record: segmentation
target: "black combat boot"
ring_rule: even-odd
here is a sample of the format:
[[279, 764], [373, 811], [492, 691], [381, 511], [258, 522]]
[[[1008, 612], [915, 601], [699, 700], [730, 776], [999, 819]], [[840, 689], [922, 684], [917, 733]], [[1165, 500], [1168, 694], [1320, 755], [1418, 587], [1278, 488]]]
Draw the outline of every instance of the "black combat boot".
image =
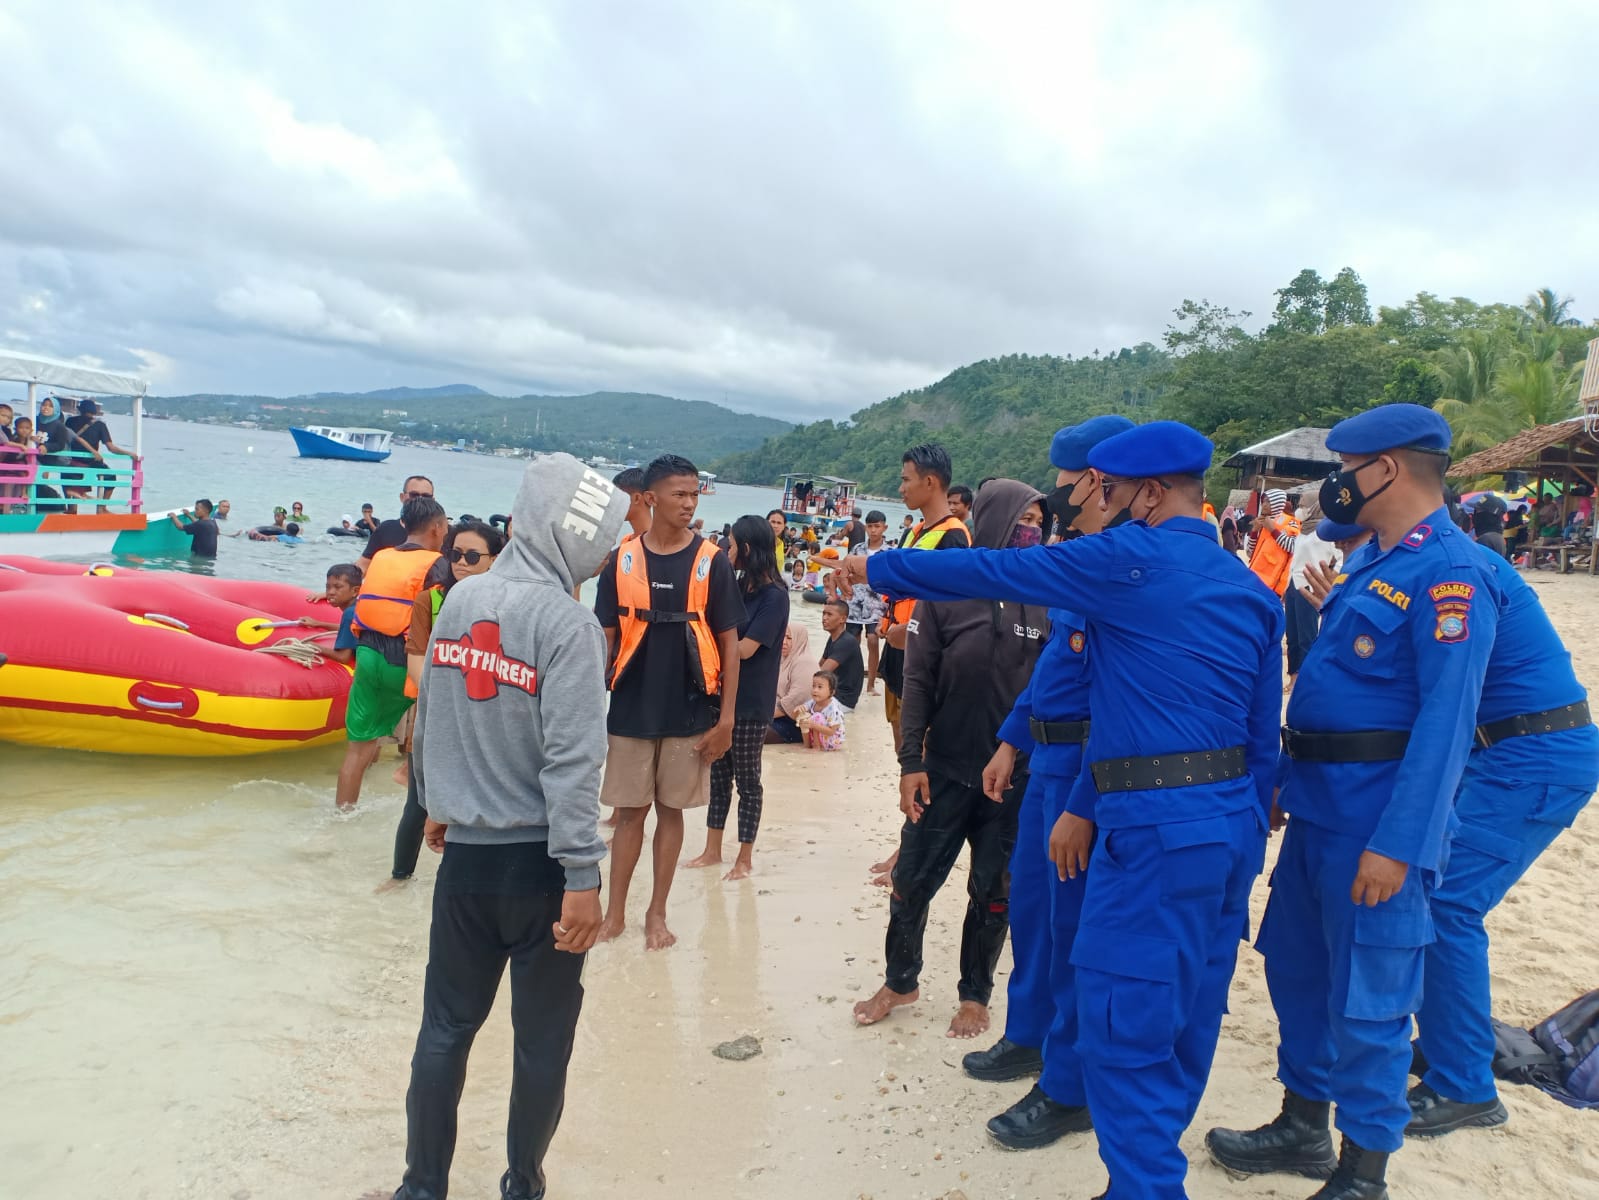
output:
[[1309, 1100], [1285, 1088], [1282, 1112], [1270, 1123], [1251, 1132], [1214, 1128], [1206, 1135], [1206, 1144], [1214, 1161], [1228, 1171], [1241, 1175], [1283, 1172], [1321, 1179], [1330, 1178], [1338, 1164], [1330, 1131], [1330, 1103]]
[[1041, 1051], [1037, 1048], [1023, 1047], [1002, 1036], [995, 1045], [986, 1050], [966, 1054], [963, 1059], [963, 1069], [972, 1078], [988, 1082], [1007, 1082], [1038, 1074], [1042, 1068]]
[[996, 1142], [1008, 1149], [1023, 1150], [1048, 1146], [1069, 1133], [1092, 1130], [1092, 1122], [1087, 1107], [1062, 1105], [1050, 1098], [1036, 1083], [1026, 1096], [1005, 1111], [987, 1122], [987, 1129]]
[[1424, 1083], [1412, 1088], [1408, 1096], [1411, 1117], [1405, 1132], [1407, 1137], [1435, 1137], [1463, 1128], [1492, 1128], [1508, 1122], [1508, 1112], [1497, 1097], [1487, 1102], [1473, 1103], [1447, 1099]]
[[1386, 1164], [1389, 1156], [1387, 1152], [1370, 1151], [1358, 1146], [1349, 1136], [1344, 1136], [1336, 1168], [1328, 1181], [1307, 1200], [1389, 1200], [1389, 1193], [1385, 1183]]

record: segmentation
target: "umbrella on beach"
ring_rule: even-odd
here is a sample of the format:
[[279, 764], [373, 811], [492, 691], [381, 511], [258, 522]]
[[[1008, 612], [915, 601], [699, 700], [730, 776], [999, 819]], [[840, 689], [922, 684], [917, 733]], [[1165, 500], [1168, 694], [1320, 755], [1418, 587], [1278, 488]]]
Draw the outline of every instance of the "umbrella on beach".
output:
[[1508, 510], [1524, 510], [1531, 507], [1531, 499], [1518, 493], [1509, 493], [1488, 489], [1465, 494], [1461, 498], [1461, 506], [1469, 512], [1473, 510], [1479, 502], [1488, 497], [1494, 497], [1503, 502]]

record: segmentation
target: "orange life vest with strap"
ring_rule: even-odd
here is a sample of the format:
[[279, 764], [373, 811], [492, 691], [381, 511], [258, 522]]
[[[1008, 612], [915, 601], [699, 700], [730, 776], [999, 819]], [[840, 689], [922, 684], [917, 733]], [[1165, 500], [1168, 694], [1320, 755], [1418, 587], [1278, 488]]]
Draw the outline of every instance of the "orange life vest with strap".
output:
[[709, 576], [718, 548], [705, 539], [697, 537], [693, 562], [689, 572], [684, 611], [662, 611], [651, 607], [652, 595], [647, 573], [645, 549], [638, 534], [624, 539], [613, 556], [612, 568], [616, 584], [619, 645], [609, 684], [613, 691], [644, 640], [645, 632], [652, 626], [682, 626], [691, 651], [688, 657], [696, 686], [710, 696], [720, 691], [721, 656], [716, 637], [708, 626]]
[[[918, 522], [901, 541], [901, 549], [931, 549], [937, 547], [945, 533], [958, 529], [966, 533], [966, 525], [952, 513], [925, 531], [922, 523]], [[890, 627], [907, 623], [913, 614], [916, 602], [914, 598], [895, 598], [884, 594], [883, 599], [890, 611], [881, 619], [880, 632], [886, 634]]]
[[1277, 518], [1264, 518], [1270, 523], [1257, 534], [1249, 566], [1251, 571], [1279, 596], [1284, 595], [1290, 580], [1291, 553], [1282, 547], [1275, 535], [1283, 532], [1297, 537], [1300, 532], [1300, 521], [1289, 513]]
[[437, 552], [423, 549], [407, 550], [388, 548], [380, 551], [371, 561], [355, 603], [355, 621], [363, 628], [390, 635], [401, 635], [409, 629], [413, 605], [433, 564], [442, 556]]

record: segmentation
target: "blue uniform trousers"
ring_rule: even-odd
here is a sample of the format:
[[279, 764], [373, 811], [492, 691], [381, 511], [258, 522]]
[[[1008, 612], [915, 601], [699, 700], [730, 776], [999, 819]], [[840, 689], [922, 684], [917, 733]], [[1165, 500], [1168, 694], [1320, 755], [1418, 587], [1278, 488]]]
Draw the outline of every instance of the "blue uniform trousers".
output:
[[1337, 1128], [1367, 1150], [1393, 1152], [1400, 1147], [1410, 1115], [1406, 1094], [1410, 1061], [1410, 1020], [1421, 1001], [1425, 947], [1434, 940], [1424, 872], [1411, 868], [1399, 893], [1374, 908], [1354, 904], [1350, 892], [1367, 839], [1334, 832], [1297, 817], [1289, 820], [1258, 942], [1265, 959], [1265, 973], [1280, 1028], [1278, 1075], [1284, 1086], [1311, 1100], [1335, 1102]]
[[1011, 864], [1011, 933], [1014, 968], [1009, 984], [1005, 1037], [1018, 1045], [1042, 1047], [1044, 1065], [1040, 1085], [1049, 1098], [1063, 1105], [1080, 1106], [1086, 1104], [1081, 1063], [1077, 1049], [1077, 998], [1070, 952], [1076, 935], [1087, 877], [1083, 872], [1074, 880], [1062, 881], [1048, 855], [1048, 838], [1066, 805], [1074, 778], [1033, 774], [1024, 798], [1016, 845]]
[[1187, 1159], [1178, 1142], [1197, 1109], [1210, 1070], [1240, 940], [1247, 934], [1249, 889], [1263, 862], [1265, 835], [1262, 813], [1253, 808], [1227, 815], [1146, 827], [1101, 829], [1091, 862], [1078, 932], [1071, 953], [1078, 989], [1078, 1048], [1101, 1157], [1109, 1171], [1111, 1200], [1182, 1200]]
[[1586, 788], [1498, 779], [1468, 766], [1455, 806], [1461, 826], [1453, 842], [1444, 878], [1431, 900], [1437, 939], [1426, 950], [1424, 995], [1417, 1019], [1421, 1047], [1430, 1067], [1424, 1081], [1445, 1098], [1471, 1103], [1491, 1102], [1497, 1093], [1491, 1066], [1495, 1042], [1492, 1028], [1488, 942], [1483, 920], [1546, 847], [1567, 827], [1592, 793]]

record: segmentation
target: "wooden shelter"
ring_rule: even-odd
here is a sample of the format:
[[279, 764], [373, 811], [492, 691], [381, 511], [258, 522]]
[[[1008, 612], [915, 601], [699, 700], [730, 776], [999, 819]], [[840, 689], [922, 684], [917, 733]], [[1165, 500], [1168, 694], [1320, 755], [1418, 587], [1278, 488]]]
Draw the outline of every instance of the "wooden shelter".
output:
[[1274, 486], [1288, 492], [1303, 491], [1306, 483], [1321, 480], [1339, 465], [1339, 456], [1327, 450], [1325, 443], [1329, 430], [1302, 426], [1240, 450], [1221, 464], [1238, 472], [1237, 487], [1254, 493]]
[[[1558, 487], [1559, 525], [1566, 527], [1579, 499], [1573, 492], [1577, 485], [1587, 484], [1590, 500], [1599, 480], [1599, 416], [1587, 415], [1522, 431], [1501, 444], [1479, 452], [1451, 465], [1447, 477], [1465, 484], [1513, 471], [1525, 473], [1535, 486], [1536, 496], [1545, 496], [1547, 482]], [[1568, 543], [1563, 537], [1536, 538], [1531, 546], [1533, 566], [1542, 558], [1553, 560], [1563, 573], [1577, 565], [1586, 565], [1590, 575], [1597, 573], [1592, 506], [1589, 521], [1578, 539]], [[1590, 352], [1590, 366], [1595, 356]]]

